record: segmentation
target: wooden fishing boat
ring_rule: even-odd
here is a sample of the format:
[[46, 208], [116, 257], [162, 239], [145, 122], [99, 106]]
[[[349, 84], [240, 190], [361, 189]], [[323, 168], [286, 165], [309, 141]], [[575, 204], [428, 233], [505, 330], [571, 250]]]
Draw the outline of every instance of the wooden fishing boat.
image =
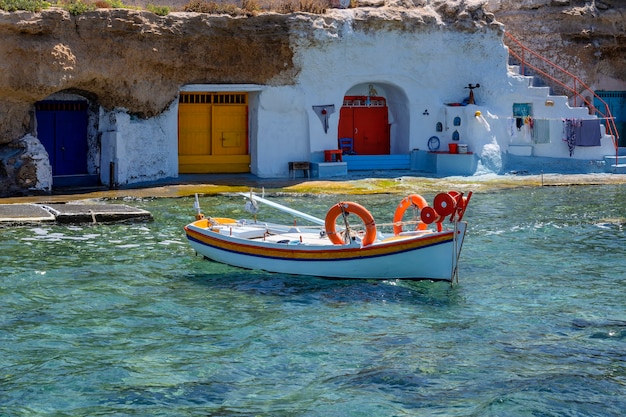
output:
[[[247, 198], [246, 207], [254, 215], [254, 219], [238, 220], [222, 217], [206, 217], [201, 213], [196, 195], [196, 220], [184, 227], [190, 245], [198, 253], [211, 260], [238, 267], [281, 273], [345, 279], [423, 279], [453, 281], [458, 280], [458, 262], [468, 223], [462, 220], [471, 196], [453, 191], [437, 194], [431, 207], [421, 195], [413, 194], [401, 200], [396, 209], [391, 223], [377, 225], [369, 211], [358, 203], [340, 202], [330, 208], [323, 220], [252, 194], [240, 193]], [[286, 225], [263, 222], [256, 219], [259, 201], [317, 225], [312, 226]], [[408, 221], [403, 218], [410, 207], [414, 214]], [[385, 226], [389, 228], [389, 232], [383, 232]]]

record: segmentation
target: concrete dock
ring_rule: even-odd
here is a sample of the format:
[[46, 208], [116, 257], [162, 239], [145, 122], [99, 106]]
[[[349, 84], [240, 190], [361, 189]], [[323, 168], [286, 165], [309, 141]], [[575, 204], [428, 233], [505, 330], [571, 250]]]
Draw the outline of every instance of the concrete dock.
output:
[[70, 224], [87, 223], [107, 223], [127, 221], [152, 221], [152, 215], [147, 211], [120, 204], [100, 204], [82, 203], [78, 204], [46, 203], [41, 204], [31, 203], [17, 204], [0, 204], [0, 224], [6, 225], [48, 223]]

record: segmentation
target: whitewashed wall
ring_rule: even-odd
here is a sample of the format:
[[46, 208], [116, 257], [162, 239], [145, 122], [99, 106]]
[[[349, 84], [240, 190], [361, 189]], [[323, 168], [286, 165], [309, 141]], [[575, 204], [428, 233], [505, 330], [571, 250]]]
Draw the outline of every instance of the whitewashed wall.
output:
[[[440, 133], [435, 131], [448, 102], [461, 102], [469, 95], [468, 84], [480, 83], [481, 87], [475, 91], [476, 101], [481, 104], [504, 88], [508, 88], [507, 53], [498, 30], [486, 30], [480, 33], [467, 33], [436, 27], [414, 32], [382, 31], [367, 33], [354, 31], [348, 18], [340, 25], [330, 29], [322, 18], [312, 37], [309, 33], [293, 34], [293, 47], [296, 52], [296, 61], [300, 70], [295, 87], [270, 87], [261, 95], [261, 102], [271, 101], [271, 106], [263, 104], [259, 114], [260, 126], [257, 140], [267, 148], [281, 150], [281, 152], [267, 152], [267, 158], [259, 154], [257, 174], [262, 177], [287, 176], [287, 162], [295, 160], [320, 160], [323, 150], [336, 148], [339, 112], [345, 95], [367, 94], [367, 86], [372, 84], [379, 94], [387, 98], [390, 111], [392, 153], [408, 153], [413, 149], [427, 149], [428, 138], [439, 135], [444, 147], [451, 139], [452, 130]], [[472, 130], [469, 122], [478, 123], [474, 119], [475, 109], [448, 107], [450, 113], [463, 113], [461, 142], [480, 146], [494, 141], [493, 133], [486, 135], [479, 130]], [[312, 106], [334, 104], [336, 112], [330, 116], [330, 126], [326, 134]], [[511, 105], [506, 109], [495, 109], [495, 113], [510, 114]], [[468, 137], [470, 131], [480, 137]]]
[[[570, 157], [557, 126], [561, 117], [589, 117], [585, 109], [570, 109], [564, 99], [555, 98], [555, 106], [546, 106], [547, 90], [530, 88], [528, 79], [510, 72], [507, 64], [508, 54], [502, 42], [502, 30], [496, 26], [483, 28], [480, 32], [469, 33], [442, 26], [419, 27], [412, 32], [380, 30], [367, 33], [354, 31], [350, 11], [334, 10], [334, 19], [319, 17], [312, 25], [293, 26], [292, 45], [298, 73], [292, 86], [273, 81], [264, 86], [203, 85], [183, 86], [180, 91], [248, 91], [249, 95], [251, 173], [263, 178], [287, 177], [289, 161], [322, 161], [324, 149], [336, 149], [340, 109], [345, 95], [365, 95], [371, 83], [379, 94], [386, 97], [390, 112], [392, 153], [405, 154], [414, 149], [428, 149], [428, 138], [438, 136], [444, 151], [452, 140], [452, 133], [457, 129], [462, 143], [480, 157], [479, 172], [499, 172], [502, 167], [502, 155], [513, 150], [512, 145], [529, 145], [530, 155], [560, 158]], [[115, 179], [118, 184], [152, 181], [178, 175], [177, 103], [173, 103], [168, 111], [150, 120], [137, 120], [120, 110], [101, 118], [102, 140], [102, 180], [107, 183], [109, 159], [116, 163]], [[534, 117], [554, 119], [550, 144], [525, 144], [510, 135], [510, 123], [513, 103], [533, 103]], [[603, 147], [577, 148], [572, 158], [597, 160], [615, 151], [609, 137], [602, 138]], [[329, 116], [329, 127], [326, 133], [313, 105], [335, 105], [335, 112]], [[446, 103], [461, 102], [469, 96], [468, 84], [481, 84], [474, 92], [476, 105], [449, 107]], [[437, 121], [445, 125], [444, 132], [436, 132]], [[453, 118], [461, 117], [461, 126], [453, 126]]]
[[100, 124], [102, 133], [101, 146], [101, 183], [110, 185], [110, 163], [114, 162], [114, 168], [112, 173], [114, 185], [121, 185], [159, 180], [165, 178], [178, 176], [177, 104], [173, 103], [168, 110], [156, 117], [147, 120], [134, 118], [122, 109], [101, 113]]

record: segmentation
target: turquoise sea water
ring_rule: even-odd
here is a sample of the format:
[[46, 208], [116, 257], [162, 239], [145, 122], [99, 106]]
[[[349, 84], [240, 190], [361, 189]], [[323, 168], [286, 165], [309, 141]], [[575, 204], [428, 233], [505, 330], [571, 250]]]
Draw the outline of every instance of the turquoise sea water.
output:
[[[474, 194], [466, 215], [470, 227], [461, 258], [460, 284], [452, 288], [446, 283], [390, 281], [385, 282], [328, 280], [246, 271], [197, 258], [185, 242], [182, 226], [193, 218], [192, 198], [122, 201], [152, 211], [155, 222], [129, 225], [31, 226], [0, 229], [0, 416], [540, 416], [622, 416], [626, 407], [626, 191], [623, 186], [574, 186], [532, 188]], [[320, 217], [343, 196], [279, 197], [276, 201]], [[389, 221], [401, 195], [349, 196], [369, 207], [378, 221]], [[201, 204], [207, 214], [219, 208], [240, 210], [230, 217], [246, 217], [240, 196], [202, 197]], [[285, 220], [284, 214], [261, 208], [275, 220]]]

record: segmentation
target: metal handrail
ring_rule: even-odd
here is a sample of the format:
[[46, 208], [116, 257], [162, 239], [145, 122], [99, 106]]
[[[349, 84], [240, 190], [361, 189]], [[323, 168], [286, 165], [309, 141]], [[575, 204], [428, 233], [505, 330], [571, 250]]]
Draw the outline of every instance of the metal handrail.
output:
[[[520, 53], [514, 51], [512, 47], [508, 44], [509, 54], [517, 59], [520, 63], [520, 73], [524, 75], [526, 67], [530, 68], [537, 73], [560, 86], [565, 90], [573, 94], [573, 100], [574, 106], [577, 106], [577, 98], [582, 99], [583, 103], [596, 115], [606, 120], [606, 131], [612, 138], [616, 154], [616, 165], [618, 162], [618, 150], [619, 136], [614, 117], [612, 115], [608, 104], [589, 87], [576, 76], [563, 68], [525, 46], [508, 32], [505, 32], [505, 36], [522, 50]], [[545, 64], [567, 78], [572, 81], [573, 87], [558, 79], [536, 65], [528, 61], [526, 54], [527, 54]], [[604, 113], [596, 107], [583, 96], [583, 93], [589, 93], [604, 106]]]

